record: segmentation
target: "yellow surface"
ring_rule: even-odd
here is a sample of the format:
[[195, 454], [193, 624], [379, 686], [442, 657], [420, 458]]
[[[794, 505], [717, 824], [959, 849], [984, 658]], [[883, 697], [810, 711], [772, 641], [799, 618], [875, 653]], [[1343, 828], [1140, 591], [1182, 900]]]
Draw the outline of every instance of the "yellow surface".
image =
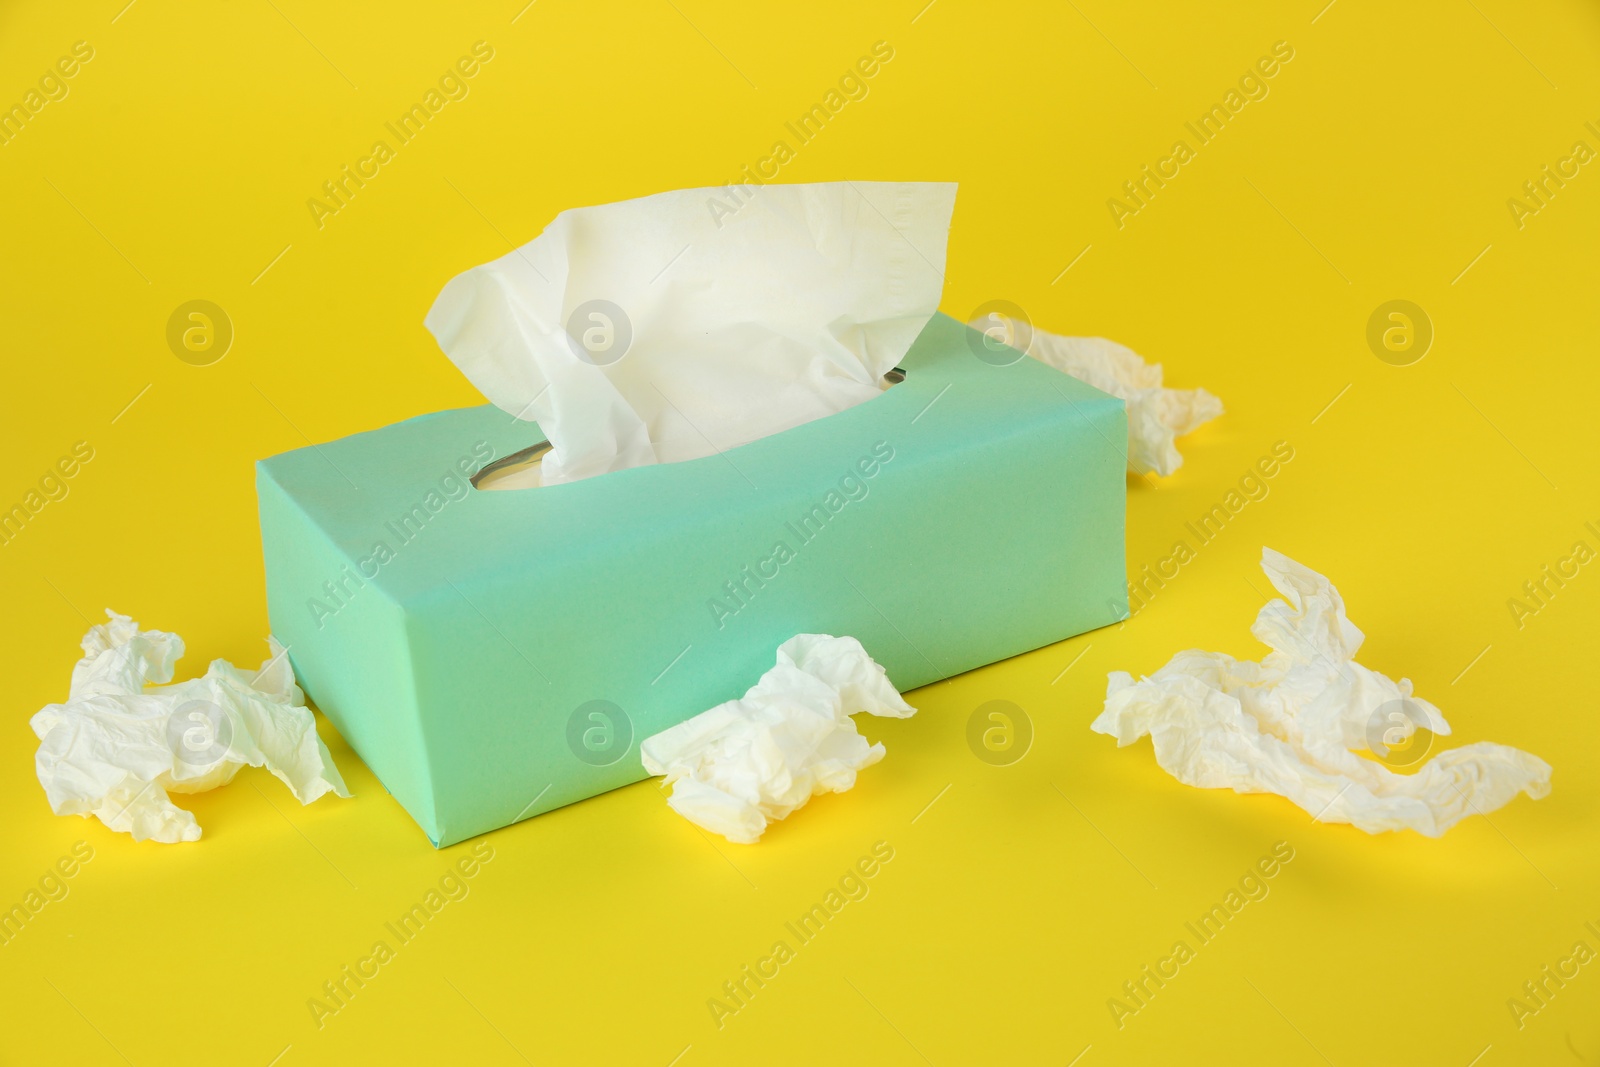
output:
[[[81, 840], [94, 856], [0, 953], [0, 1059], [7, 1063], [856, 1063], [1555, 1064], [1600, 1062], [1600, 964], [1589, 963], [1519, 1029], [1506, 1003], [1583, 941], [1600, 951], [1599, 785], [1593, 686], [1600, 566], [1591, 563], [1519, 627], [1506, 602], [1600, 526], [1594, 424], [1600, 170], [1592, 161], [1520, 220], [1506, 202], [1600, 127], [1600, 14], [1586, 3], [1244, 4], [1179, 12], [1106, 4], [736, 4], [681, 0], [595, 5], [549, 0], [329, 10], [297, 0], [7, 5], [0, 17], [0, 102], [18, 101], [80, 40], [94, 55], [0, 152], [6, 375], [0, 504], [17, 503], [80, 440], [94, 456], [0, 553], [6, 607], [0, 904], [17, 902]], [[257, 662], [266, 622], [251, 465], [256, 458], [477, 399], [421, 326], [445, 280], [530, 238], [561, 208], [731, 180], [783, 139], [794, 151], [779, 180], [926, 178], [961, 181], [943, 309], [961, 317], [990, 299], [1014, 300], [1047, 329], [1117, 338], [1226, 400], [1228, 415], [1186, 441], [1179, 475], [1129, 483], [1129, 570], [1155, 563], [1280, 440], [1295, 458], [1125, 626], [1086, 635], [915, 693], [916, 719], [862, 724], [890, 753], [850, 794], [820, 799], [752, 848], [708, 840], [643, 783], [488, 836], [494, 858], [320, 1030], [307, 1005], [475, 845], [437, 852], [323, 723], [356, 795], [303, 808], [261, 771], [192, 802], [207, 836], [196, 846], [136, 844], [94, 823], [51, 816], [33, 776], [29, 714], [64, 695], [80, 634], [107, 604], [189, 640], [181, 677], [216, 657]], [[1247, 629], [1267, 589], [1255, 561], [1267, 543], [1332, 576], [1368, 635], [1362, 662], [1414, 682], [1456, 727], [1442, 745], [1494, 739], [1544, 755], [1556, 768], [1552, 795], [1465, 822], [1439, 841], [1320, 825], [1282, 799], [1188, 789], [1157, 768], [1147, 743], [1122, 751], [1089, 730], [1109, 669], [1153, 670], [1185, 646], [1259, 655]], [[1119, 1030], [1107, 1005], [1279, 841], [1295, 856], [1241, 913]], [[480, 40], [494, 57], [320, 229], [307, 205]], [[1280, 40], [1294, 57], [1120, 229], [1106, 201], [1158, 160]], [[1024, 707], [1037, 735], [1020, 763], [991, 767], [966, 748], [967, 716], [993, 698]], [[235, 327], [231, 351], [209, 367], [180, 362], [165, 340], [173, 309], [198, 298], [219, 304]], [[1368, 316], [1393, 298], [1425, 308], [1437, 335], [1421, 362], [1392, 367], [1367, 348]], [[894, 856], [810, 944], [785, 930], [878, 842]], [[809, 145], [785, 130], [881, 40], [894, 54]], [[707, 1003], [782, 938], [795, 956], [719, 1029]]]

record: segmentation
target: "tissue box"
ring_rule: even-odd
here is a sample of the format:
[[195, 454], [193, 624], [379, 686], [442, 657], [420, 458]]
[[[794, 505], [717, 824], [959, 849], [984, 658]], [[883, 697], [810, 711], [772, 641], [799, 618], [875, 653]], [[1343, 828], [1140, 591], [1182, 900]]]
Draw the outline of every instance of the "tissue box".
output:
[[647, 777], [637, 754], [640, 740], [743, 692], [772, 664], [776, 646], [801, 631], [856, 636], [903, 692], [1127, 617], [1123, 538], [1127, 430], [1123, 402], [1028, 357], [1002, 367], [980, 357], [969, 328], [936, 314], [902, 362], [906, 380], [858, 406], [703, 459], [617, 471], [573, 483], [516, 490], [478, 491], [468, 479], [488, 463], [542, 441], [537, 427], [489, 406], [441, 412], [259, 462], [257, 479], [271, 626], [307, 693], [435, 844], [441, 847]]

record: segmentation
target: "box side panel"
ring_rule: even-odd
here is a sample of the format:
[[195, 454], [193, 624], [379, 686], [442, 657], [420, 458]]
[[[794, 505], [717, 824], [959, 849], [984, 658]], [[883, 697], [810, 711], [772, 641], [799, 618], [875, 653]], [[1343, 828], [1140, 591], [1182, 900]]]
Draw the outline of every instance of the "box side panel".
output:
[[776, 646], [798, 632], [855, 635], [902, 689], [910, 689], [1116, 621], [1125, 616], [1124, 504], [1126, 423], [1121, 402], [1091, 391], [1023, 412], [1007, 405], [1013, 390], [950, 392], [916, 422], [869, 420], [788, 468], [738, 460], [758, 486], [730, 506], [684, 498], [678, 523], [658, 525], [625, 544], [540, 546], [540, 566], [458, 576], [435, 594], [411, 601], [413, 651], [444, 845], [645, 778], [637, 752], [641, 739], [745, 691], [773, 664]]
[[306, 516], [274, 478], [268, 461], [257, 466], [257, 484], [271, 630], [287, 648], [299, 684], [395, 798], [435, 842], [438, 831], [428, 767], [418, 720], [409, 648], [403, 633], [404, 614], [379, 588], [361, 578], [358, 561], [352, 561]]

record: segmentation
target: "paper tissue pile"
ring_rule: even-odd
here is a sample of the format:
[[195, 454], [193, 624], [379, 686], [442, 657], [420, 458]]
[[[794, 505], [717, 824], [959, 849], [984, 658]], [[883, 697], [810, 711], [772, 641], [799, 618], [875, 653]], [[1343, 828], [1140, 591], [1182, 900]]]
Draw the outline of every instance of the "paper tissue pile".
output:
[[643, 741], [641, 759], [650, 775], [664, 775], [673, 788], [668, 804], [691, 821], [736, 843], [755, 844], [771, 820], [781, 820], [819, 793], [847, 791], [854, 785], [857, 771], [882, 759], [886, 749], [861, 737], [850, 715], [863, 711], [879, 716], [905, 718], [915, 714], [856, 638], [803, 633], [781, 644], [776, 662], [742, 698], [726, 702]]
[[972, 321], [972, 327], [1005, 341], [1009, 338], [1024, 343], [1026, 354], [1126, 402], [1129, 434], [1128, 467], [1133, 474], [1172, 475], [1183, 463], [1174, 441], [1223, 414], [1223, 405], [1217, 397], [1203, 389], [1178, 390], [1164, 387], [1162, 365], [1148, 364], [1132, 349], [1104, 338], [1059, 336], [1031, 326], [1024, 337], [1010, 338], [1016, 326], [992, 315]]
[[30, 722], [41, 743], [36, 756], [37, 774], [55, 814], [94, 816], [112, 830], [165, 843], [199, 840], [202, 831], [191, 813], [173, 805], [167, 794], [200, 792], [227, 784], [244, 765], [267, 767], [305, 805], [330, 792], [343, 797], [350, 795], [316, 729], [283, 649], [269, 637], [270, 657], [253, 676], [220, 659], [213, 662], [204, 676], [161, 688], [147, 688], [169, 682], [185, 645], [177, 635], [156, 630], [142, 631], [132, 619], [109, 611], [110, 622], [91, 627], [82, 641], [83, 657], [74, 667], [67, 702], [45, 706]]
[[1396, 682], [1353, 661], [1365, 636], [1347, 619], [1342, 598], [1325, 577], [1270, 549], [1263, 549], [1262, 568], [1284, 598], [1263, 606], [1251, 630], [1272, 651], [1259, 663], [1238, 661], [1222, 653], [1183, 651], [1152, 676], [1135, 682], [1125, 671], [1110, 675], [1105, 708], [1091, 729], [1117, 738], [1119, 748], [1150, 734], [1159, 766], [1187, 785], [1281, 794], [1324, 822], [1345, 822], [1371, 833], [1409, 828], [1436, 838], [1467, 815], [1490, 813], [1523, 792], [1536, 799], [1549, 793], [1551, 768], [1532, 754], [1483, 741], [1441, 753], [1411, 774], [1400, 774], [1351, 750], [1367, 748], [1380, 757], [1412, 738], [1418, 726], [1440, 736], [1451, 731], [1437, 708], [1413, 695], [1410, 680]]
[[425, 320], [442, 350], [489, 400], [515, 418], [536, 421], [553, 447], [542, 463], [541, 484], [568, 482], [615, 470], [707, 456], [851, 407], [881, 393], [883, 377], [907, 351], [940, 303], [954, 183], [841, 182], [764, 186], [731, 215], [706, 210], [721, 189], [690, 189], [562, 212], [538, 237], [517, 251], [455, 277], [442, 291]]

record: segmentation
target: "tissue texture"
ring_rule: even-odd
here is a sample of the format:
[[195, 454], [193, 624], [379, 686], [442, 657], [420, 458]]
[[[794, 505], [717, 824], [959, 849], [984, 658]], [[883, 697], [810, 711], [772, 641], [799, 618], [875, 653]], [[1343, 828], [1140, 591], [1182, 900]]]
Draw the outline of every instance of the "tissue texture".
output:
[[541, 465], [547, 486], [624, 468], [704, 457], [870, 400], [936, 310], [942, 290], [946, 243], [956, 188], [954, 184], [845, 182], [680, 190], [623, 202], [564, 211], [533, 241], [504, 257], [461, 274], [446, 284], [425, 320], [443, 350], [489, 400], [516, 418], [535, 420], [553, 446]]
[[1153, 676], [1136, 682], [1124, 671], [1110, 675], [1105, 708], [1091, 729], [1116, 737], [1120, 748], [1150, 734], [1159, 766], [1187, 785], [1282, 794], [1323, 822], [1347, 822], [1370, 833], [1408, 828], [1436, 838], [1465, 816], [1495, 811], [1523, 791], [1536, 799], [1548, 794], [1551, 769], [1543, 760], [1509, 747], [1481, 742], [1441, 753], [1407, 775], [1350, 751], [1360, 747], [1385, 757], [1423, 725], [1437, 736], [1450, 731], [1438, 708], [1413, 696], [1410, 680], [1395, 681], [1353, 662], [1364, 636], [1347, 618], [1341, 597], [1326, 578], [1272, 550], [1263, 549], [1262, 568], [1285, 600], [1271, 600], [1259, 613], [1251, 632], [1273, 650], [1259, 663], [1238, 661], [1221, 653], [1183, 651]]
[[349, 795], [306, 707], [283, 649], [269, 637], [270, 657], [253, 676], [220, 659], [213, 662], [204, 676], [161, 688], [146, 688], [169, 682], [185, 646], [176, 634], [140, 630], [134, 620], [107, 610], [110, 622], [92, 627], [82, 640], [83, 658], [75, 665], [67, 702], [45, 706], [30, 722], [40, 741], [35, 768], [55, 814], [93, 815], [113, 830], [166, 843], [198, 840], [202, 832], [191, 813], [173, 805], [167, 794], [202, 792], [228, 783], [242, 766], [266, 766], [304, 804], [330, 792]]
[[[1033, 327], [1026, 354], [1126, 402], [1129, 433], [1127, 463], [1132, 473], [1170, 475], [1183, 463], [1174, 441], [1224, 413], [1223, 405], [1217, 397], [1203, 389], [1176, 390], [1164, 387], [1162, 365], [1148, 364], [1130, 348], [1104, 338], [1059, 336]], [[984, 331], [994, 325], [987, 318], [974, 321], [973, 327]]]
[[780, 645], [776, 664], [742, 698], [724, 703], [645, 740], [640, 748], [644, 766], [651, 775], [666, 775], [674, 790], [667, 803], [692, 822], [738, 843], [756, 843], [770, 821], [784, 818], [817, 794], [846, 791], [854, 785], [857, 771], [884, 758], [883, 744], [868, 745], [848, 715], [865, 710], [873, 715], [906, 718], [915, 713], [855, 638], [802, 633]]

